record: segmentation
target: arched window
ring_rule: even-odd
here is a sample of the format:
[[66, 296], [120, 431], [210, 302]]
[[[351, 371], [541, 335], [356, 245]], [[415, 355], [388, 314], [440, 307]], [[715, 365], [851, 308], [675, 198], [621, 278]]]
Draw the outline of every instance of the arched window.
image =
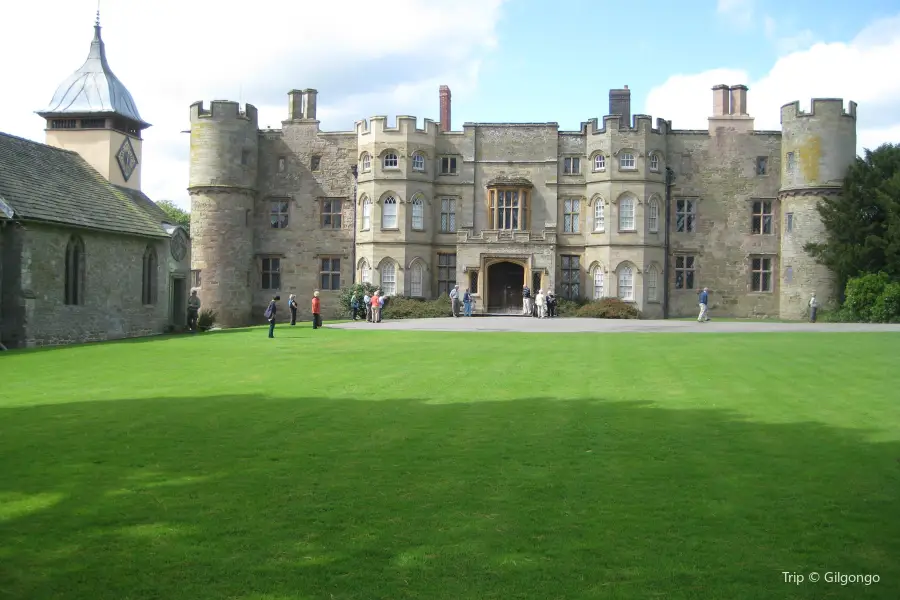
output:
[[660, 160], [658, 155], [654, 153], [650, 157], [650, 171], [659, 171], [660, 165]]
[[371, 272], [370, 267], [367, 261], [363, 259], [360, 265], [360, 281], [366, 283], [371, 283]]
[[142, 303], [146, 305], [156, 304], [158, 270], [157, 255], [155, 250], [151, 245], [147, 245], [143, 256], [142, 281]]
[[389, 153], [384, 156], [383, 163], [383, 167], [387, 169], [398, 168], [399, 164], [398, 157], [395, 153]]
[[371, 170], [371, 158], [368, 153], [364, 153], [362, 157], [361, 163], [361, 172], [367, 172]]
[[657, 267], [654, 265], [647, 270], [645, 280], [646, 278], [647, 300], [651, 302], [658, 302], [658, 272]]
[[423, 267], [419, 261], [416, 261], [412, 266], [410, 273], [410, 297], [420, 297], [424, 296], [423, 291], [424, 271]]
[[595, 200], [594, 207], [594, 223], [593, 230], [597, 232], [603, 232], [605, 228], [605, 222], [603, 201], [599, 198]]
[[659, 203], [657, 199], [653, 197], [648, 204], [648, 230], [652, 233], [657, 233], [659, 228]]
[[362, 204], [362, 210], [361, 229], [365, 231], [370, 229], [371, 223], [372, 202], [368, 197], [364, 197]]
[[416, 195], [412, 201], [412, 230], [424, 230], [424, 202], [421, 196]]
[[419, 153], [415, 153], [413, 156], [413, 171], [425, 171], [425, 159], [423, 155]]
[[604, 272], [602, 267], [598, 265], [594, 267], [593, 274], [593, 299], [598, 300], [604, 297]]
[[620, 169], [627, 170], [634, 169], [636, 168], [635, 155], [629, 152], [624, 153], [620, 154], [619, 159]]
[[392, 196], [388, 196], [383, 202], [382, 213], [382, 229], [398, 229], [398, 207], [396, 199]]
[[624, 267], [619, 270], [618, 285], [618, 297], [624, 301], [634, 301], [634, 282], [633, 269], [630, 267]]
[[605, 156], [602, 154], [598, 154], [594, 157], [593, 170], [596, 171], [601, 171], [605, 170]]
[[66, 305], [84, 305], [85, 254], [84, 243], [79, 236], [71, 236], [67, 245], [65, 257], [65, 282], [64, 301]]
[[635, 200], [631, 197], [625, 197], [620, 199], [618, 204], [619, 214], [619, 231], [635, 231]]
[[380, 288], [384, 296], [392, 296], [396, 294], [396, 268], [394, 263], [390, 260], [386, 260], [382, 263], [381, 270], [381, 281]]

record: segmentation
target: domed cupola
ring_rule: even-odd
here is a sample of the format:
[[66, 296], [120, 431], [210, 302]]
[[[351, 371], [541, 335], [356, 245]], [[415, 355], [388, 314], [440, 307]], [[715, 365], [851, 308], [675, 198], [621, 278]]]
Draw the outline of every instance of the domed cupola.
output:
[[102, 38], [98, 11], [89, 53], [83, 65], [58, 86], [48, 107], [36, 113], [47, 120], [47, 144], [77, 152], [96, 169], [114, 184], [140, 189], [141, 132], [152, 125], [143, 120], [130, 93], [112, 71], [107, 60], [105, 45]]

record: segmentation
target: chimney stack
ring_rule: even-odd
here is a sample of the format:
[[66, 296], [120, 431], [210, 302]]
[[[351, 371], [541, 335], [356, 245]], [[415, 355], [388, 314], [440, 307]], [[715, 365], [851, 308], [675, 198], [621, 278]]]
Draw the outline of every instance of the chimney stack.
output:
[[627, 127], [631, 127], [631, 111], [630, 102], [631, 96], [629, 88], [626, 84], [623, 89], [611, 89], [609, 93], [609, 115], [620, 115], [620, 126]]
[[317, 90], [313, 89], [297, 90], [296, 89], [289, 92], [289, 116], [291, 120], [316, 120], [316, 106]]
[[451, 93], [450, 88], [446, 85], [441, 85], [439, 89], [440, 107], [440, 128], [441, 132], [447, 132], [451, 131]]
[[747, 95], [748, 87], [744, 85], [737, 85], [730, 88], [730, 114], [734, 115], [743, 116], [748, 115], [747, 108]]
[[720, 84], [713, 87], [713, 117], [726, 116], [731, 114], [730, 90], [728, 86], [723, 84]]

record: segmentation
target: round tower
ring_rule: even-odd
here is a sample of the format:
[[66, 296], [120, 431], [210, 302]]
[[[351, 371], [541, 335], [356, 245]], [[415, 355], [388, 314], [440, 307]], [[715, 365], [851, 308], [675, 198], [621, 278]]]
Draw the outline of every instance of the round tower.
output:
[[781, 107], [782, 140], [781, 151], [781, 188], [779, 192], [781, 211], [781, 244], [779, 289], [780, 293], [780, 319], [802, 319], [806, 313], [810, 296], [815, 293], [820, 306], [828, 306], [835, 296], [834, 277], [829, 270], [815, 261], [803, 248], [809, 242], [822, 242], [825, 238], [825, 230], [816, 207], [823, 199], [840, 195], [844, 176], [856, 157], [856, 103], [851, 102], [845, 112], [843, 99], [813, 99], [810, 112], [802, 112], [797, 101]]
[[251, 316], [254, 248], [253, 221], [252, 217], [257, 190], [258, 132], [257, 109], [248, 103], [243, 111], [238, 103], [229, 101], [213, 101], [206, 111], [201, 101], [191, 105], [189, 193], [191, 197], [192, 270], [199, 271], [199, 294], [203, 308], [217, 311], [217, 324], [226, 327], [246, 326], [252, 322]]

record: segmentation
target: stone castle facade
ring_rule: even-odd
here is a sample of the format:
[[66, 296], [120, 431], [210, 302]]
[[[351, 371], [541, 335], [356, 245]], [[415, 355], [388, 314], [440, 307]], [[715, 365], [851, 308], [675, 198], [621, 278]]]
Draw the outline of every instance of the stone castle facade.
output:
[[832, 294], [833, 276], [803, 251], [805, 243], [821, 239], [824, 231], [814, 206], [824, 197], [840, 193], [843, 176], [856, 156], [856, 103], [815, 98], [808, 113], [796, 101], [781, 107], [781, 131], [757, 131], [747, 109], [747, 86], [713, 87], [713, 111], [706, 130], [675, 130], [669, 121], [631, 113], [629, 88], [610, 90], [608, 116], [582, 123], [579, 131], [561, 131], [556, 123], [465, 123], [460, 131], [451, 131], [451, 93], [445, 85], [440, 88], [440, 122], [400, 115], [392, 125], [384, 115], [357, 122], [353, 132], [323, 132], [316, 117], [317, 90], [289, 91], [288, 116], [280, 129], [259, 129], [256, 107], [223, 100], [191, 105], [190, 193], [192, 200], [192, 278], [206, 306], [218, 311], [220, 324], [234, 326], [257, 322], [272, 295], [296, 293], [302, 301], [319, 289], [326, 307], [336, 308], [338, 290], [363, 279], [381, 287], [386, 294], [434, 298], [458, 284], [474, 293], [477, 312], [520, 312], [522, 284], [570, 298], [618, 297], [637, 306], [649, 319], [696, 315], [698, 290], [709, 286], [714, 316], [802, 318], [811, 292], [824, 299]]

